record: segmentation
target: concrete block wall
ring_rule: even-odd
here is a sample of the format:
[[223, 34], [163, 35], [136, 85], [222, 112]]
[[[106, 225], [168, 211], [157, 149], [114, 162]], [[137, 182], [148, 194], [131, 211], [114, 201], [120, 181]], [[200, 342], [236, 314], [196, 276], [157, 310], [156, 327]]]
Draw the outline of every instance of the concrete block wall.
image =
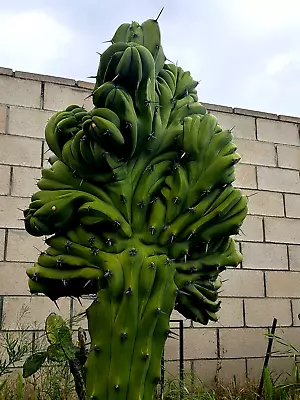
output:
[[[242, 229], [243, 233], [236, 238], [244, 259], [237, 269], [230, 268], [221, 275], [225, 281], [221, 292], [222, 306], [219, 323], [210, 323], [207, 327], [184, 319], [185, 343], [185, 369], [194, 371], [207, 383], [213, 382], [218, 378], [227, 382], [235, 375], [239, 380], [257, 379], [260, 373], [267, 342], [265, 335], [275, 316], [280, 326], [278, 332], [300, 349], [299, 325], [300, 303], [300, 145], [299, 133], [300, 118], [216, 105], [206, 104], [207, 109], [216, 116], [224, 128], [234, 128], [235, 140], [242, 158], [236, 169], [236, 183], [249, 197], [249, 214]], [[47, 146], [44, 141], [44, 125], [53, 112], [75, 103], [91, 108], [91, 99], [85, 99], [93, 88], [90, 83], [55, 77], [27, 73], [0, 68], [0, 322], [2, 330], [41, 330], [46, 316], [52, 311], [56, 311], [55, 305], [43, 296], [30, 297], [27, 287], [26, 268], [33, 263], [44, 245], [42, 239], [29, 236], [24, 230], [21, 210], [29, 203], [31, 194], [35, 191], [42, 167], [47, 166]], [[165, 356], [168, 370], [174, 373], [178, 372], [178, 342], [169, 338], [166, 347]], [[84, 308], [68, 299], [60, 299], [59, 304], [61, 313], [66, 319], [83, 311], [90, 301], [84, 300]], [[271, 358], [271, 366], [278, 372], [291, 370], [291, 360], [281, 358], [277, 356]], [[173, 318], [183, 318], [174, 311]], [[86, 326], [86, 320], [79, 323]]]

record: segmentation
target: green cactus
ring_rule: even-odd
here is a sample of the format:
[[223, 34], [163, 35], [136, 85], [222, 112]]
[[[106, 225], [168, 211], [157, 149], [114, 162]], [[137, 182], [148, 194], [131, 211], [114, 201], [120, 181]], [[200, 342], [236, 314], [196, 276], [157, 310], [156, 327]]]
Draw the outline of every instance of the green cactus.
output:
[[49, 247], [27, 271], [31, 293], [44, 293], [53, 300], [63, 296], [96, 295], [93, 304], [87, 309], [88, 325], [91, 338], [91, 349], [85, 366], [87, 399], [150, 400], [160, 379], [160, 362], [165, 342], [169, 332], [169, 318], [174, 308], [188, 318], [206, 325], [210, 319], [216, 322], [219, 308], [218, 291], [221, 285], [219, 274], [227, 266], [236, 266], [242, 259], [230, 235], [236, 235], [247, 213], [247, 198], [231, 185], [235, 181], [234, 166], [239, 160], [231, 131], [222, 129], [215, 118], [197, 100], [196, 83], [188, 72], [173, 64], [167, 64], [161, 44], [158, 21], [150, 19], [140, 25], [136, 22], [120, 25], [111, 41], [112, 43], [101, 56], [93, 96], [94, 107], [90, 112], [74, 104], [52, 116], [48, 122], [45, 131], [47, 143], [55, 155], [49, 160], [52, 166], [42, 171], [42, 177], [38, 183], [40, 191], [33, 195], [28, 209], [24, 211], [26, 230], [34, 236], [52, 235], [45, 240]]

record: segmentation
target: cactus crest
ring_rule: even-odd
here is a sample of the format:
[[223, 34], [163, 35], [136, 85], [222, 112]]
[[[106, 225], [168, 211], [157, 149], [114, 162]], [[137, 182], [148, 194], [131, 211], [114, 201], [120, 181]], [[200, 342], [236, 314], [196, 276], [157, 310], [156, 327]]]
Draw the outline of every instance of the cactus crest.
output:
[[45, 138], [53, 154], [49, 168], [43, 169], [38, 185], [39, 191], [32, 196], [30, 205], [24, 212], [26, 230], [33, 236], [46, 235], [47, 251], [39, 255], [37, 262], [27, 270], [30, 292], [43, 293], [53, 300], [65, 296], [95, 295], [95, 299], [87, 312], [92, 347], [85, 366], [87, 399], [149, 400], [153, 398], [155, 387], [160, 378], [160, 361], [169, 328], [170, 315], [174, 308], [187, 318], [204, 324], [216, 320], [219, 308], [218, 293], [221, 283], [219, 275], [227, 266], [236, 266], [241, 262], [241, 256], [232, 237], [238, 232], [247, 213], [247, 198], [232, 185], [235, 179], [234, 169], [240, 158], [236, 151], [231, 130], [223, 130], [216, 119], [198, 100], [196, 88], [197, 84], [188, 71], [166, 61], [158, 21], [159, 15], [156, 20], [150, 19], [140, 24], [136, 22], [122, 24], [116, 31], [106, 51], [101, 54], [92, 96], [94, 107], [89, 111], [78, 105], [71, 105], [53, 115], [45, 127]]

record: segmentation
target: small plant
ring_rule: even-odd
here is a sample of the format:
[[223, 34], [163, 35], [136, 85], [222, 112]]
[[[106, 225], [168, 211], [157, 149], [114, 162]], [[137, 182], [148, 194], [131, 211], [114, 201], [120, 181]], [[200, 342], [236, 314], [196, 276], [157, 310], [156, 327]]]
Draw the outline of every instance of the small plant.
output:
[[85, 400], [85, 377], [83, 367], [87, 358], [85, 333], [80, 327], [78, 330], [78, 338], [77, 345], [73, 344], [72, 337], [72, 332], [68, 327], [62, 317], [52, 312], [47, 318], [45, 324], [45, 331], [49, 346], [45, 351], [39, 351], [35, 352], [28, 357], [23, 366], [23, 377], [28, 378], [42, 368], [45, 362], [67, 363], [73, 376], [76, 390], [79, 400]]

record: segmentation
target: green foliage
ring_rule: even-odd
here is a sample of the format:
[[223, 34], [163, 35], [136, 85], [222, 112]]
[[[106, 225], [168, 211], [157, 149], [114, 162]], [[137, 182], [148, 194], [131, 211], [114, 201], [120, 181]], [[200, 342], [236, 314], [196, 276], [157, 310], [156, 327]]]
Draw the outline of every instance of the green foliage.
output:
[[48, 353], [46, 352], [37, 352], [28, 357], [23, 366], [23, 378], [27, 378], [39, 370], [42, 366], [45, 361], [46, 361]]

